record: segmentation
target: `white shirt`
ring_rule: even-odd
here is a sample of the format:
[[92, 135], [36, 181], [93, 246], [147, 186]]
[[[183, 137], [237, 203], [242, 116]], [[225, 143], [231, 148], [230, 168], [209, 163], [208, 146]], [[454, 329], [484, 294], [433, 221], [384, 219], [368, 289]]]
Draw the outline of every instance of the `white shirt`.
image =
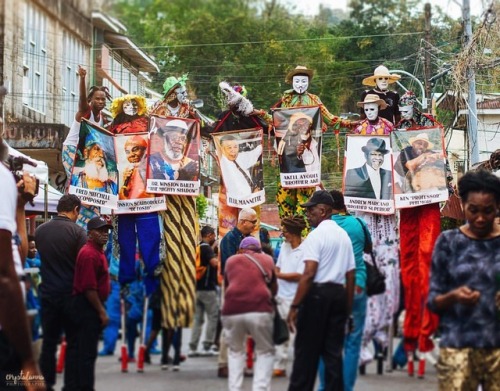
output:
[[[291, 246], [289, 242], [284, 242], [281, 247], [278, 259], [276, 266], [279, 267], [282, 273], [303, 273], [305, 265], [303, 261], [303, 249], [299, 246], [294, 249]], [[293, 299], [298, 287], [298, 281], [287, 281], [282, 279], [278, 279], [278, 292], [276, 296], [287, 299]]]
[[[227, 194], [232, 197], [244, 197], [252, 194], [252, 190], [247, 181], [234, 163], [228, 159], [223, 155], [221, 158], [221, 169]], [[236, 161], [243, 171], [253, 180], [250, 174], [249, 169], [256, 164], [257, 160], [262, 153], [262, 144], [252, 150], [243, 152], [239, 152]]]
[[370, 165], [366, 164], [367, 171], [370, 179], [370, 181], [374, 191], [376, 199], [380, 199], [381, 191], [381, 182], [380, 169], [378, 170], [373, 169]]
[[[8, 231], [14, 236], [17, 230], [16, 216], [17, 198], [18, 193], [15, 180], [11, 172], [2, 164], [0, 164], [0, 183], [2, 183], [0, 194], [1, 194], [0, 211], [0, 229]], [[18, 246], [13, 237], [12, 242], [12, 252], [16, 274], [21, 277], [24, 273]]]
[[318, 268], [314, 280], [315, 283], [321, 283], [332, 282], [340, 284], [345, 284], [345, 274], [349, 271], [355, 269], [355, 260], [351, 241], [346, 232], [341, 228], [332, 220], [324, 220], [310, 233], [301, 245], [303, 252], [303, 257], [304, 261], [311, 261], [318, 262]]

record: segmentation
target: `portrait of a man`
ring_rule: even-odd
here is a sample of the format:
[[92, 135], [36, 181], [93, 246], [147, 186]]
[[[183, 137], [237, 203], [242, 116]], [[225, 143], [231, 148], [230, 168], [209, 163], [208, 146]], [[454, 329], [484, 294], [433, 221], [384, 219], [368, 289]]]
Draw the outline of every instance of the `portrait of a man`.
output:
[[146, 193], [146, 153], [148, 144], [146, 139], [144, 136], [136, 135], [128, 138], [124, 146], [124, 150], [128, 163], [128, 164], [123, 170], [121, 184], [119, 191], [119, 199], [134, 199], [151, 197], [151, 194]]
[[149, 161], [151, 172], [151, 178], [156, 179], [193, 181], [198, 180], [199, 172], [199, 163], [186, 155], [190, 140], [189, 128], [186, 122], [178, 119], [175, 119], [168, 122], [158, 128], [158, 134], [163, 140], [164, 146], [162, 151], [152, 154]]
[[433, 190], [442, 190], [447, 188], [445, 173], [445, 163], [443, 151], [433, 151], [434, 143], [431, 142], [427, 133], [420, 133], [415, 136], [408, 139], [409, 145], [402, 150], [394, 166], [394, 170], [402, 177], [401, 187], [403, 192], [407, 193], [428, 191]]
[[311, 172], [320, 170], [320, 159], [318, 149], [318, 141], [312, 137], [313, 118], [301, 112], [299, 112], [291, 115], [285, 135], [280, 141], [277, 148], [280, 164], [280, 173]]
[[81, 158], [77, 159], [77, 163], [73, 170], [71, 180], [71, 185], [79, 187], [113, 194], [117, 194], [117, 171], [113, 162], [108, 162], [106, 155], [98, 139], [91, 134], [89, 134], [86, 139]]
[[220, 165], [224, 182], [226, 188], [227, 194], [233, 197], [245, 197], [257, 191], [263, 190], [258, 187], [258, 179], [253, 176], [251, 172], [252, 167], [257, 163], [262, 153], [262, 145], [260, 144], [251, 150], [245, 151], [240, 151], [240, 141], [235, 135], [225, 135], [220, 140]]
[[385, 157], [390, 151], [386, 147], [386, 142], [382, 138], [369, 138], [366, 145], [361, 148], [366, 162], [360, 167], [349, 169], [347, 170], [344, 182], [344, 195], [350, 197], [354, 197], [378, 199], [392, 199], [392, 176], [391, 171], [382, 168]]

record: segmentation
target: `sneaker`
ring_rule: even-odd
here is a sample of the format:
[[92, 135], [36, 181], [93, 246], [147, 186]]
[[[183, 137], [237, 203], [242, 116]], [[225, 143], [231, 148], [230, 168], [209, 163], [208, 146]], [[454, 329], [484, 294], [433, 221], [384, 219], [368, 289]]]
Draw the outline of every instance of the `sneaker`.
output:
[[174, 365], [173, 367], [173, 371], [179, 371], [180, 367], [179, 365]]
[[219, 353], [215, 351], [210, 348], [206, 349], [205, 349], [200, 352], [199, 355], [205, 357], [209, 357], [214, 356], [218, 354]]
[[282, 369], [274, 369], [273, 373], [273, 377], [286, 377], [286, 370]]
[[112, 356], [113, 354], [113, 352], [109, 352], [104, 350], [102, 350], [98, 352], [98, 356]]
[[168, 370], [168, 364], [161, 364], [161, 370]]
[[199, 357], [200, 355], [200, 353], [194, 350], [189, 350], [188, 353], [188, 357]]
[[155, 348], [151, 348], [153, 349], [150, 349], [150, 354], [153, 355], [159, 355], [163, 352], [160, 350]]

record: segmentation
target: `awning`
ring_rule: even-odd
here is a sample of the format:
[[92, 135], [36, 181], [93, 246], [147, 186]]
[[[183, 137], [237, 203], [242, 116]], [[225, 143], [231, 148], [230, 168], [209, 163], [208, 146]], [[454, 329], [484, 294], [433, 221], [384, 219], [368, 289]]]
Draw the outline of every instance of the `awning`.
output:
[[138, 65], [139, 71], [152, 72], [159, 72], [159, 68], [155, 62], [145, 53], [140, 49], [127, 37], [123, 35], [110, 32], [106, 31], [104, 34], [105, 43], [110, 43], [114, 45], [110, 47], [114, 50], [117, 50], [123, 53], [131, 59], [134, 64]]

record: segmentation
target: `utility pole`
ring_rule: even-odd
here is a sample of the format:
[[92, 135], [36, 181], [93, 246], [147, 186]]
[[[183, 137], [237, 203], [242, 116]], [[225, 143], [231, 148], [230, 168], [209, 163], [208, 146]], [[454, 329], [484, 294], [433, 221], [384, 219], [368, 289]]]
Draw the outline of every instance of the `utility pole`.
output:
[[[469, 91], [467, 100], [468, 114], [468, 119], [469, 157], [469, 167], [479, 161], [479, 150], [477, 132], [477, 107], [476, 94], [475, 71], [472, 66], [468, 66], [467, 73], [467, 78], [469, 81]], [[464, 35], [464, 48], [471, 44], [472, 40], [472, 32], [470, 6], [470, 0], [463, 0], [463, 7]]]
[[431, 7], [430, 3], [426, 3], [424, 8], [425, 18], [425, 50], [424, 57], [425, 91], [425, 98], [430, 104], [430, 110], [429, 110], [432, 114], [432, 90], [430, 80], [432, 74], [431, 59], [430, 51], [431, 47], [430, 41], [431, 39]]

